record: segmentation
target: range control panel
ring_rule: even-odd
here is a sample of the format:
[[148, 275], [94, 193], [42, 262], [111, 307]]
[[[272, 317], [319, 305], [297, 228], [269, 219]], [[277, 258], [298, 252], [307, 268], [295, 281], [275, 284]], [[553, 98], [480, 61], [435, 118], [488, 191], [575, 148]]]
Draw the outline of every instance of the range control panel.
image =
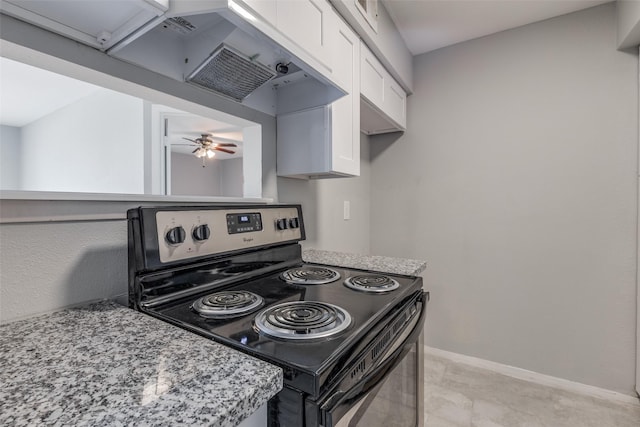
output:
[[262, 216], [258, 211], [253, 213], [241, 213], [227, 214], [227, 225], [228, 233], [231, 234], [242, 233], [262, 230]]
[[166, 263], [251, 248], [304, 239], [300, 206], [265, 205], [264, 207], [233, 208], [227, 209], [175, 210], [165, 209], [155, 211], [155, 219], [159, 258], [162, 263]]

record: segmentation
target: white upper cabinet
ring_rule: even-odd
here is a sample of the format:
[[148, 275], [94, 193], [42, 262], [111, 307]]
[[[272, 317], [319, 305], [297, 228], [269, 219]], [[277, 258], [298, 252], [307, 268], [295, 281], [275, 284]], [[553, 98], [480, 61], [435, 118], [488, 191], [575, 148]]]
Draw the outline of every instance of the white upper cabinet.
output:
[[360, 176], [360, 101], [359, 96], [360, 74], [360, 41], [357, 35], [337, 16], [337, 29], [331, 65], [335, 78], [347, 88], [348, 95], [332, 103], [330, 107], [332, 111], [332, 168], [342, 174], [356, 176]]
[[406, 93], [386, 70], [364, 43], [361, 43], [361, 74], [360, 91], [362, 99], [361, 112], [361, 131], [367, 134], [375, 134], [406, 130]]
[[369, 49], [362, 43], [361, 50], [361, 95], [369, 101], [369, 102], [382, 108], [384, 101], [385, 77], [387, 74], [384, 68]]
[[330, 61], [330, 38], [332, 15], [335, 14], [326, 0], [277, 0], [277, 28], [294, 42], [322, 63], [328, 65]]
[[102, 0], [83, 1], [73, 0], [58, 0], [54, 1], [34, 0], [30, 1], [20, 0], [1, 0], [0, 9], [5, 13], [102, 50], [106, 50], [144, 26], [153, 25], [162, 21], [162, 16], [168, 9], [170, 0], [122, 0], [118, 1]]
[[411, 54], [387, 10], [385, 6], [395, 1], [371, 0], [329, 0], [334, 7], [374, 53], [378, 59], [407, 93], [411, 93], [413, 84], [413, 55]]
[[331, 23], [334, 12], [327, 0], [234, 0], [234, 2], [250, 10], [256, 15], [275, 28], [286, 37], [293, 42], [318, 61], [329, 68], [330, 56], [329, 40], [332, 30]]
[[357, 35], [335, 14], [332, 24], [334, 31], [331, 35], [331, 52], [330, 63], [335, 80], [348, 89], [348, 94], [327, 106], [277, 116], [277, 172], [279, 176], [298, 178], [321, 178], [345, 176], [358, 176], [360, 172], [360, 137], [359, 133], [360, 111], [359, 82], [360, 78], [359, 59], [360, 42]]

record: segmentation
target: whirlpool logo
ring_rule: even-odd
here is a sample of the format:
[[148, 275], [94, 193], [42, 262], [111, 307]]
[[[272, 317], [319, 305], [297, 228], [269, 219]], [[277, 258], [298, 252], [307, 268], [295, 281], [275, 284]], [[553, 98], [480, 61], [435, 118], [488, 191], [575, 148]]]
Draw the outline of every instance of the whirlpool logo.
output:
[[251, 238], [245, 238], [247, 237], [243, 238], [243, 240], [245, 243], [249, 243], [253, 241], [255, 239]]

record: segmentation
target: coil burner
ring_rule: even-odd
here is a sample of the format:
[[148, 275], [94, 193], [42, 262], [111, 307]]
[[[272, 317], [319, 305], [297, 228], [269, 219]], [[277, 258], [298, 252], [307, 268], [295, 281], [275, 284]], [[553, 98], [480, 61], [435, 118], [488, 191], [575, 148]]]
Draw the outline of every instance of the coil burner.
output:
[[335, 270], [325, 267], [305, 266], [290, 269], [284, 272], [280, 276], [280, 278], [288, 283], [293, 284], [313, 285], [324, 284], [336, 281], [340, 278], [340, 274]]
[[370, 293], [383, 293], [390, 292], [396, 289], [400, 286], [396, 280], [384, 275], [359, 275], [347, 278], [344, 282], [345, 286], [358, 291]]
[[259, 332], [270, 337], [288, 340], [310, 340], [329, 337], [337, 334], [346, 329], [351, 323], [351, 317], [347, 311], [337, 306], [326, 303], [310, 301], [296, 301], [279, 304], [264, 310], [255, 317], [255, 325]]
[[243, 291], [223, 291], [208, 295], [195, 301], [192, 306], [195, 311], [203, 317], [216, 319], [234, 317], [246, 314], [260, 307], [264, 304], [263, 298], [251, 292]]

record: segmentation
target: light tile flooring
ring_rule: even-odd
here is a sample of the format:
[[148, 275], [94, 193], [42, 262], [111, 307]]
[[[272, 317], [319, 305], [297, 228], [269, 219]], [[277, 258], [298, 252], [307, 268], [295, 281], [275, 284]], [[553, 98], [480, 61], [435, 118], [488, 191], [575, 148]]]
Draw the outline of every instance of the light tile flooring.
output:
[[455, 362], [425, 353], [425, 427], [598, 427], [640, 427], [640, 405], [613, 402], [545, 386], [513, 378], [481, 368]]

